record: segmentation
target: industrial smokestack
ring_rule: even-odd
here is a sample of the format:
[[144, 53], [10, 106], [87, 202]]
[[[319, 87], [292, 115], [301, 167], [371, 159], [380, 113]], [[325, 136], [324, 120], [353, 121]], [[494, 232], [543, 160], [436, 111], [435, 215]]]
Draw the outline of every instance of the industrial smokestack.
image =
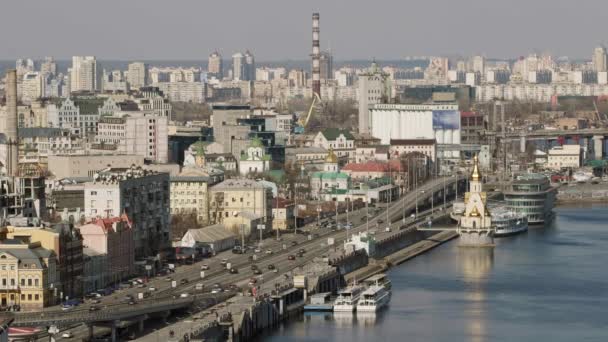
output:
[[7, 71], [6, 78], [6, 83], [5, 87], [7, 115], [6, 124], [6, 132], [5, 132], [8, 145], [7, 158], [6, 157], [7, 167], [7, 174], [10, 176], [18, 176], [18, 137], [17, 124], [18, 120], [17, 101], [17, 74], [16, 70], [12, 69]]
[[321, 96], [320, 85], [320, 37], [319, 20], [320, 18], [319, 13], [313, 13], [312, 20], [313, 20], [312, 27], [312, 36], [313, 40], [312, 53], [312, 91], [318, 95]]

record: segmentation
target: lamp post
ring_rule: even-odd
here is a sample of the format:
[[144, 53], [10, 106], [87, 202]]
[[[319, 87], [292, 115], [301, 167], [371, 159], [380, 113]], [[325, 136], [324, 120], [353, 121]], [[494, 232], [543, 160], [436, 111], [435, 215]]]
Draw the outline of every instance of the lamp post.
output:
[[318, 217], [317, 227], [320, 228], [320, 214], [322, 210], [322, 208], [321, 207], [317, 207]]

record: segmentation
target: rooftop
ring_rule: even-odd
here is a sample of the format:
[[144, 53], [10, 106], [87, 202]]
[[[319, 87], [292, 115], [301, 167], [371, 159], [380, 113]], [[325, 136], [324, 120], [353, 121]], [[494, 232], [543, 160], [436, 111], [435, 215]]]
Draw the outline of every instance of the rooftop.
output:
[[335, 140], [342, 134], [345, 138], [349, 140], [353, 140], [355, 139], [353, 135], [347, 130], [343, 130], [338, 128], [327, 128], [321, 132], [326, 139], [331, 141]]

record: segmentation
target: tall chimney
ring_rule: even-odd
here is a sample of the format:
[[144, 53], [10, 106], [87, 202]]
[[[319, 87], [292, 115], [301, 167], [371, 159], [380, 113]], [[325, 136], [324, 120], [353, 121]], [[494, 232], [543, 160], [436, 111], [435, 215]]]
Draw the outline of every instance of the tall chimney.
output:
[[12, 69], [7, 71], [6, 78], [6, 83], [5, 88], [7, 113], [6, 126], [6, 132], [5, 132], [8, 145], [7, 158], [7, 174], [10, 176], [18, 176], [18, 137], [17, 124], [18, 120], [17, 103], [17, 74], [16, 70]]
[[313, 13], [312, 20], [313, 20], [312, 27], [312, 36], [313, 40], [312, 51], [312, 91], [319, 96], [321, 95], [320, 74], [320, 37], [319, 20], [320, 18], [319, 13]]

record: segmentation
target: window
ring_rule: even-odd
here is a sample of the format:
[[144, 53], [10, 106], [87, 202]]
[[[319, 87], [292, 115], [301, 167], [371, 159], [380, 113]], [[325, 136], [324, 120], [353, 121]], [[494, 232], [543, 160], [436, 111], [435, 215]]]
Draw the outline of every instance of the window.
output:
[[34, 284], [37, 288], [39, 285], [39, 280], [37, 277], [34, 282], [36, 284]]
[[31, 301], [32, 299], [32, 295], [30, 294], [28, 294], [28, 301]]
[[25, 286], [25, 280], [23, 277], [21, 280], [21, 286]]
[[32, 286], [32, 279], [30, 279], [32, 278], [28, 279], [28, 286]]
[[21, 300], [25, 300], [25, 294], [21, 294]]
[[14, 283], [16, 283], [14, 278], [11, 278], [11, 282], [10, 280], [11, 286], [15, 287], [13, 286], [17, 285]]
[[37, 294], [35, 294], [35, 300], [38, 301], [39, 299], [39, 295]]
[[2, 278], [2, 285], [4, 288], [7, 284], [7, 279], [6, 278]]

